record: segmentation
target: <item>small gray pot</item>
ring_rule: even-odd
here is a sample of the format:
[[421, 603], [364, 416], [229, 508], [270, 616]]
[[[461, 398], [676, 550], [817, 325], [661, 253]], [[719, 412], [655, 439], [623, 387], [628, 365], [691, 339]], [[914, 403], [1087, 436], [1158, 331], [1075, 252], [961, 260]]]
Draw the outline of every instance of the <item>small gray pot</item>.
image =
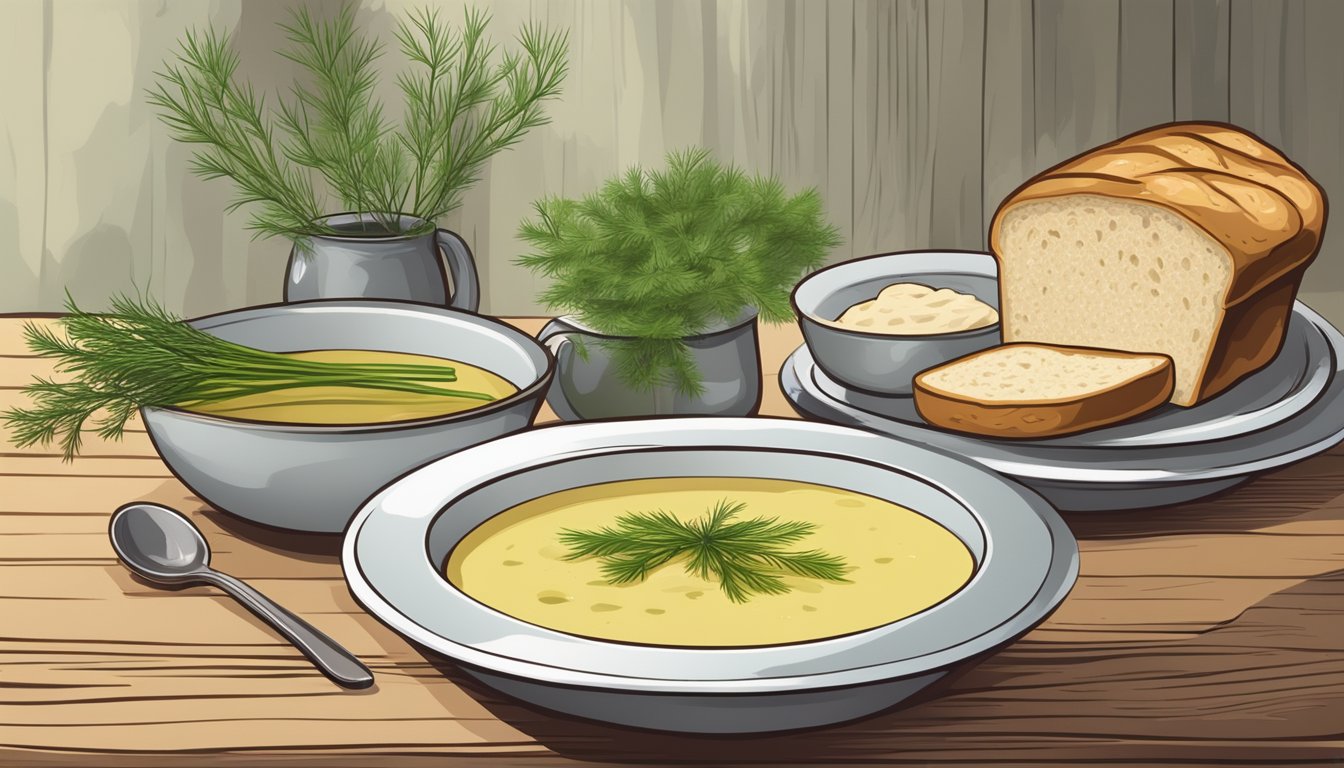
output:
[[[291, 250], [284, 287], [284, 301], [323, 299], [363, 298], [414, 301], [475, 312], [479, 306], [480, 286], [472, 254], [464, 240], [450, 230], [440, 229], [420, 235], [395, 235], [369, 236], [360, 233], [383, 228], [376, 216], [368, 213], [343, 213], [322, 218], [319, 222], [350, 235], [316, 235], [311, 237], [312, 251], [304, 255], [296, 247]], [[423, 225], [424, 221], [408, 215], [397, 215], [403, 230]]]
[[[568, 316], [554, 319], [543, 328], [537, 338], [554, 353], [558, 365], [546, 400], [558, 417], [566, 421], [651, 416], [748, 416], [757, 412], [761, 399], [761, 375], [756, 313], [753, 308], [731, 321], [712, 326], [700, 334], [684, 339], [702, 376], [703, 393], [688, 396], [667, 385], [648, 391], [633, 390], [620, 379], [616, 365], [602, 341], [622, 338], [601, 333]], [[576, 336], [583, 345], [584, 355], [577, 349]]]

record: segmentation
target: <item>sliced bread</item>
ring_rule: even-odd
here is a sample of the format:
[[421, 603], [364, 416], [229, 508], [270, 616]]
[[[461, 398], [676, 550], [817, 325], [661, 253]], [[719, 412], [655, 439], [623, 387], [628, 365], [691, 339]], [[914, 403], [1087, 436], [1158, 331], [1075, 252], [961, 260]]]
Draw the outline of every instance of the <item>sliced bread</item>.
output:
[[1321, 188], [1277, 151], [1247, 133], [1226, 125], [1181, 123], [1148, 130], [1091, 151], [1036, 176], [1007, 198], [994, 217], [989, 242], [999, 262], [1003, 340], [1169, 354], [1176, 368], [1172, 402], [1188, 407], [1214, 396], [1272, 360], [1280, 348], [1297, 286], [1318, 250], [1325, 222], [1325, 202]]
[[920, 373], [914, 380], [914, 403], [921, 416], [931, 424], [958, 431], [1003, 438], [1049, 437], [1089, 430], [1133, 417], [1168, 402], [1174, 386], [1174, 370], [1171, 359], [1163, 355], [1025, 343], [1012, 343], [984, 350]]

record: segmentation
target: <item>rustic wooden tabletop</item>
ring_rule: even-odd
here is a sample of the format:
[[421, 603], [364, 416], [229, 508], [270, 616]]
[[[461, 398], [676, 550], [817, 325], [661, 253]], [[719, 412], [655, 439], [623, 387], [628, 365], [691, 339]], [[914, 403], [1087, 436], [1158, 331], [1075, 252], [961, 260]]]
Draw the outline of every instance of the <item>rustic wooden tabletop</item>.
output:
[[[510, 701], [465, 679], [448, 661], [419, 651], [360, 610], [341, 579], [338, 537], [279, 533], [213, 511], [170, 475], [138, 425], [121, 443], [90, 443], [82, 457], [67, 464], [51, 449], [15, 449], [0, 430], [0, 765], [175, 766], [179, 765], [492, 766], [651, 762], [796, 764], [855, 763], [942, 765], [1081, 764], [1339, 764], [1344, 758], [1344, 449], [1338, 448], [1208, 501], [1140, 512], [1065, 516], [1081, 543], [1081, 577], [1066, 603], [1034, 633], [932, 688], [915, 703], [845, 726], [767, 737], [693, 738], [638, 732], [565, 718]], [[213, 544], [213, 565], [253, 584], [345, 645], [375, 670], [377, 686], [355, 694], [334, 687], [294, 650], [230, 599], [207, 587], [164, 592], [138, 583], [117, 563], [105, 534], [110, 510], [138, 498], [187, 511]], [[25, 353], [20, 318], [0, 318], [0, 409], [20, 402], [22, 385], [51, 366]], [[796, 328], [781, 327], [762, 331], [766, 415], [793, 415], [773, 376], [799, 340]], [[515, 325], [534, 333], [544, 321], [520, 318]]]

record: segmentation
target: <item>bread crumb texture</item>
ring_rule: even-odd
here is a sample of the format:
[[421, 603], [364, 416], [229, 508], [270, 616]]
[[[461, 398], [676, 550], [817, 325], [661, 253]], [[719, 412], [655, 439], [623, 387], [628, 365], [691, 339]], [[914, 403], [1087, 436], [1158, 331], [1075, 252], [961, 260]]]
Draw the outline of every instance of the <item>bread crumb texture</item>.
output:
[[1175, 385], [1172, 400], [1179, 403], [1191, 402], [1219, 328], [1233, 268], [1229, 252], [1188, 220], [1158, 205], [1091, 195], [1074, 195], [1021, 203], [1004, 214], [999, 246], [1005, 342], [1026, 341], [1170, 355], [1174, 363]]
[[1148, 373], [1163, 365], [1166, 359], [1157, 355], [1110, 356], [1058, 350], [1031, 345], [1009, 345], [995, 348], [933, 370], [924, 375], [923, 382], [927, 387], [987, 402], [1042, 401], [1081, 397], [1107, 390]]
[[974, 296], [946, 288], [936, 288], [916, 283], [896, 283], [886, 287], [873, 299], [856, 304], [848, 309], [832, 324], [858, 331], [895, 335], [927, 335], [975, 330], [998, 323], [999, 314], [993, 307]]

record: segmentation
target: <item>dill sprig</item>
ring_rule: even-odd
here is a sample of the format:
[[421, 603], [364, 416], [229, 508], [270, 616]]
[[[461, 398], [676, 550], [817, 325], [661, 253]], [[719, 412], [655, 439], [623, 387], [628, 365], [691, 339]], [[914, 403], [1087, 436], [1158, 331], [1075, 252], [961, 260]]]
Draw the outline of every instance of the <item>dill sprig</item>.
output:
[[34, 405], [29, 408], [12, 408], [0, 413], [0, 419], [13, 431], [11, 438], [16, 446], [44, 445], [59, 440], [66, 461], [71, 460], [80, 448], [85, 424], [92, 421], [99, 437], [118, 440], [138, 407], [193, 407], [270, 391], [316, 386], [340, 386], [492, 401], [491, 394], [431, 386], [429, 382], [456, 382], [455, 369], [444, 366], [388, 363], [338, 363], [309, 360], [234, 344], [199, 330], [181, 321], [151, 299], [133, 300], [123, 295], [112, 298], [110, 313], [95, 314], [81, 311], [67, 293], [68, 315], [57, 321], [62, 333], [29, 322], [23, 327], [28, 348], [42, 357], [55, 358], [57, 372], [73, 376], [64, 382], [38, 376], [24, 389]]
[[415, 214], [430, 221], [459, 207], [462, 190], [478, 181], [486, 159], [518, 142], [527, 131], [550, 122], [540, 105], [558, 95], [567, 72], [567, 33], [547, 33], [538, 23], [525, 24], [517, 37], [519, 51], [505, 52], [498, 65], [489, 66], [497, 48], [485, 35], [490, 16], [467, 8], [461, 32], [455, 32], [439, 19], [437, 8], [412, 13], [410, 23], [401, 22], [397, 34], [403, 54], [421, 68], [397, 78], [407, 106], [403, 129], [397, 137], [413, 159]]
[[715, 577], [726, 596], [733, 602], [743, 603], [753, 594], [783, 594], [791, 590], [781, 576], [788, 574], [841, 582], [847, 567], [843, 558], [817, 550], [791, 551], [785, 550], [813, 532], [815, 525], [801, 521], [780, 522], [777, 518], [732, 519], [746, 509], [745, 504], [722, 499], [705, 516], [686, 522], [665, 511], [627, 513], [617, 518], [614, 526], [591, 531], [562, 530], [559, 540], [571, 549], [565, 559], [602, 558], [601, 573], [612, 585], [643, 581], [653, 570], [685, 557], [687, 570], [705, 580]]
[[258, 95], [250, 84], [238, 84], [233, 77], [240, 62], [227, 37], [208, 30], [201, 32], [189, 31], [174, 64], [168, 64], [159, 75], [160, 81], [148, 95], [149, 103], [161, 109], [160, 116], [176, 140], [201, 146], [195, 151], [190, 170], [206, 179], [229, 178], [235, 183], [238, 192], [227, 208], [230, 212], [246, 205], [257, 204], [248, 224], [257, 234], [286, 236], [297, 241], [314, 232], [314, 221], [323, 214], [323, 208], [309, 176], [286, 162], [269, 123], [264, 118], [264, 96]]
[[684, 394], [699, 394], [704, 384], [685, 341], [719, 321], [731, 321], [753, 306], [763, 321], [779, 323], [793, 319], [787, 295], [800, 275], [823, 264], [826, 253], [840, 242], [836, 228], [825, 223], [819, 194], [811, 188], [790, 197], [777, 179], [749, 176], [737, 168], [716, 163], [704, 148], [669, 154], [665, 170], [646, 170], [635, 166], [580, 200], [548, 198], [535, 203], [536, 219], [522, 222], [518, 236], [538, 250], [517, 260], [552, 282], [540, 297], [551, 309], [574, 313], [585, 324], [616, 339], [603, 339], [622, 380], [637, 391], [671, 385]]
[[346, 6], [328, 23], [313, 17], [305, 7], [293, 12], [290, 23], [281, 25], [292, 47], [278, 53], [301, 66], [312, 80], [312, 86], [297, 81], [291, 89], [292, 101], [277, 100], [279, 125], [286, 136], [285, 155], [294, 164], [319, 171], [348, 209], [374, 213], [385, 228], [393, 226], [406, 199], [397, 192], [404, 185], [405, 171], [396, 152], [401, 147], [396, 141], [383, 141], [390, 129], [381, 104], [372, 97], [378, 80], [375, 65], [382, 55], [382, 43], [357, 36], [353, 8]]
[[[401, 126], [394, 125], [375, 96], [383, 45], [359, 33], [353, 5], [347, 4], [333, 17], [322, 20], [300, 7], [282, 27], [290, 46], [279, 54], [298, 64], [308, 76], [268, 108], [264, 97], [235, 76], [239, 61], [228, 33], [188, 31], [175, 60], [166, 64], [148, 98], [176, 140], [197, 145], [191, 170], [206, 179], [230, 178], [238, 190], [228, 209], [252, 206], [249, 227], [259, 236], [285, 236], [306, 251], [311, 236], [337, 232], [315, 220], [331, 211], [316, 186], [316, 174], [341, 199], [343, 208], [371, 215], [381, 226], [378, 234], [417, 234], [460, 205], [463, 190], [479, 180], [485, 162], [548, 120], [541, 105], [559, 95], [567, 71], [568, 35], [527, 23], [517, 35], [517, 49], [497, 56], [497, 47], [486, 35], [490, 16], [468, 7], [460, 31], [441, 20], [438, 9], [423, 9], [398, 22], [395, 38], [412, 67], [396, 77], [405, 101]], [[423, 220], [418, 230], [402, 231], [400, 213]]]

